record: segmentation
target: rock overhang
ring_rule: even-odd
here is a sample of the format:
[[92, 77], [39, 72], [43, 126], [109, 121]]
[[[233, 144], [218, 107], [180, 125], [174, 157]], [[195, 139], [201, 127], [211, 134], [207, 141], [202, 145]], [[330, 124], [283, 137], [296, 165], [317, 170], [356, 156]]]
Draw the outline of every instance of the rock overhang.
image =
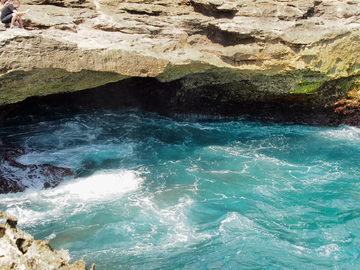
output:
[[[25, 2], [32, 11], [24, 20], [30, 31], [20, 30], [8, 30], [1, 32], [0, 45], [2, 72], [0, 76], [1, 105], [19, 102], [30, 96], [44, 95], [83, 90], [132, 77], [152, 77], [163, 83], [180, 80], [180, 93], [206, 86], [238, 85], [238, 94], [258, 98], [252, 91], [265, 93], [269, 96], [289, 94], [315, 94], [326, 81], [347, 77], [352, 82], [359, 73], [359, 24], [360, 4], [356, 1], [269, 1], [153, 1], [109, 1], [86, 1], [75, 5], [71, 2], [55, 2], [51, 5], [41, 5], [33, 0]], [[346, 92], [346, 88], [338, 91]]]

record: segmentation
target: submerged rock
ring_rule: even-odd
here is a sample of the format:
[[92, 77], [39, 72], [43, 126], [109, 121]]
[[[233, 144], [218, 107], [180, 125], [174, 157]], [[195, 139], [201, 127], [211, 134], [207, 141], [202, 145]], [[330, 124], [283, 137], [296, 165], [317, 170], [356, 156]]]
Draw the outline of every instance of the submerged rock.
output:
[[[0, 210], [0, 217], [6, 220], [6, 224], [0, 224], [0, 269], [22, 269], [26, 270], [29, 269], [46, 270], [51, 269], [74, 270], [86, 270], [86, 263], [81, 260], [71, 264], [69, 263], [70, 257], [67, 250], [62, 249], [59, 251], [53, 249], [50, 245], [49, 241], [35, 240], [33, 236], [23, 231], [16, 227], [18, 221], [16, 217], [12, 216], [8, 216]], [[95, 266], [94, 263], [90, 269], [95, 270]]]
[[0, 193], [8, 193], [21, 192], [30, 186], [41, 188], [46, 188], [55, 187], [66, 177], [73, 176], [74, 174], [71, 169], [67, 168], [59, 167], [50, 164], [26, 165], [19, 163], [16, 159], [21, 155], [25, 154], [25, 150], [0, 137]]

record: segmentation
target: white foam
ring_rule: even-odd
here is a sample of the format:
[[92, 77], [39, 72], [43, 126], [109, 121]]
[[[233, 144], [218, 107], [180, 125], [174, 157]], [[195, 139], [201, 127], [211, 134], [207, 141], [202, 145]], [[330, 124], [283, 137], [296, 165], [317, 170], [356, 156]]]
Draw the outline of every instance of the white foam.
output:
[[245, 216], [241, 216], [239, 213], [235, 212], [231, 212], [227, 214], [225, 219], [221, 221], [221, 224], [219, 229], [221, 233], [222, 232], [232, 233], [233, 232], [237, 233], [239, 232], [244, 233], [255, 230], [255, 227], [252, 221], [246, 217]]
[[340, 250], [339, 246], [335, 244], [328, 244], [330, 245], [321, 246], [320, 248], [316, 249], [316, 251], [319, 257], [320, 256], [326, 257], [333, 256], [337, 257], [337, 254]]
[[47, 238], [46, 236], [45, 240], [50, 240], [56, 238], [56, 234], [54, 233], [50, 234]]
[[103, 171], [95, 174], [87, 178], [78, 179], [61, 186], [57, 189], [54, 190], [54, 193], [68, 193], [77, 197], [82, 200], [95, 200], [104, 199], [131, 191], [136, 190], [140, 185], [143, 180], [135, 171], [116, 170], [114, 171]]
[[[176, 203], [163, 207], [163, 205], [158, 205], [152, 196], [147, 193], [143, 193], [138, 196], [132, 206], [136, 206], [142, 209], [141, 211], [144, 216], [144, 220], [148, 220], [151, 230], [147, 235], [143, 235], [142, 238], [150, 239], [155, 238], [162, 234], [164, 229], [166, 229], [166, 234], [161, 237], [159, 248], [166, 251], [177, 246], [190, 246], [210, 238], [214, 236], [213, 231], [212, 233], [200, 231], [188, 221], [189, 214], [195, 202], [190, 196], [186, 195], [184, 197], [180, 197]], [[130, 252], [138, 252], [139, 249], [143, 250], [151, 248], [151, 246], [142, 244], [137, 244]]]
[[130, 155], [133, 153], [133, 148], [134, 146], [130, 143], [123, 143], [125, 144], [117, 145], [112, 144], [106, 145], [98, 145], [92, 144], [91, 147], [87, 145], [76, 146], [72, 148], [63, 149], [39, 152], [30, 151], [30, 152], [19, 157], [17, 161], [25, 165], [38, 164], [50, 163], [54, 165], [65, 167], [74, 168], [79, 167], [82, 161], [85, 159], [91, 160], [96, 162], [96, 164], [101, 164], [104, 160], [113, 159], [120, 159]]
[[360, 142], [360, 129], [356, 127], [344, 126], [343, 126], [336, 129], [332, 129], [318, 133], [321, 137], [328, 138], [334, 140], [343, 140], [356, 142]]
[[54, 189], [40, 190], [31, 190], [21, 193], [4, 195], [0, 196], [0, 203], [7, 206], [6, 213], [16, 216], [19, 220], [19, 224], [24, 223], [31, 223], [35, 224], [39, 221], [45, 221], [52, 217], [55, 219], [59, 218], [63, 215], [75, 214], [83, 211], [87, 211], [87, 208], [97, 204], [118, 199], [126, 193], [137, 190], [140, 187], [143, 180], [139, 172], [130, 170], [109, 170], [99, 172], [89, 177], [76, 179], [63, 183]]

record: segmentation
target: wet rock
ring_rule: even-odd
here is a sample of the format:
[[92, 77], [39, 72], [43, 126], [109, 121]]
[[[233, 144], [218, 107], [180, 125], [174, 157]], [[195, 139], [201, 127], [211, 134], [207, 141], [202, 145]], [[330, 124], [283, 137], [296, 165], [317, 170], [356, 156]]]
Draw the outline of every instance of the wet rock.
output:
[[26, 165], [19, 163], [16, 159], [25, 153], [24, 149], [16, 146], [12, 143], [3, 138], [0, 138], [0, 193], [10, 193], [21, 192], [30, 186], [34, 186], [44, 188], [56, 187], [65, 177], [70, 177], [74, 175], [71, 169], [67, 168], [59, 167], [49, 164], [42, 164], [38, 165], [34, 164], [30, 165]]
[[[0, 210], [0, 216], [6, 220], [6, 224], [0, 224], [0, 269], [33, 269], [46, 270], [50, 269], [75, 270], [86, 270], [86, 263], [81, 260], [71, 264], [69, 263], [70, 257], [67, 250], [62, 249], [59, 251], [53, 249], [50, 245], [49, 241], [36, 240], [29, 234], [16, 227], [17, 218], [12, 216], [8, 216]], [[90, 269], [95, 270], [95, 266], [94, 263]]]

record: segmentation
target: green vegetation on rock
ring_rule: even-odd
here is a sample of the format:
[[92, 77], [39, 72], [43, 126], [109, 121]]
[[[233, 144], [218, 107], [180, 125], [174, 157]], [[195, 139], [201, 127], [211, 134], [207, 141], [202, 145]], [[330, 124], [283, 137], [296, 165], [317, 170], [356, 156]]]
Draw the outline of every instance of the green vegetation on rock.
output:
[[68, 72], [62, 69], [35, 69], [27, 72], [23, 71], [14, 71], [2, 76], [2, 80], [0, 82], [0, 106], [3, 105], [20, 102], [31, 96], [44, 96], [57, 93], [73, 92], [87, 89], [113, 82], [119, 81], [128, 77], [116, 73], [108, 72], [98, 72], [86, 70], [83, 70], [79, 72]]

